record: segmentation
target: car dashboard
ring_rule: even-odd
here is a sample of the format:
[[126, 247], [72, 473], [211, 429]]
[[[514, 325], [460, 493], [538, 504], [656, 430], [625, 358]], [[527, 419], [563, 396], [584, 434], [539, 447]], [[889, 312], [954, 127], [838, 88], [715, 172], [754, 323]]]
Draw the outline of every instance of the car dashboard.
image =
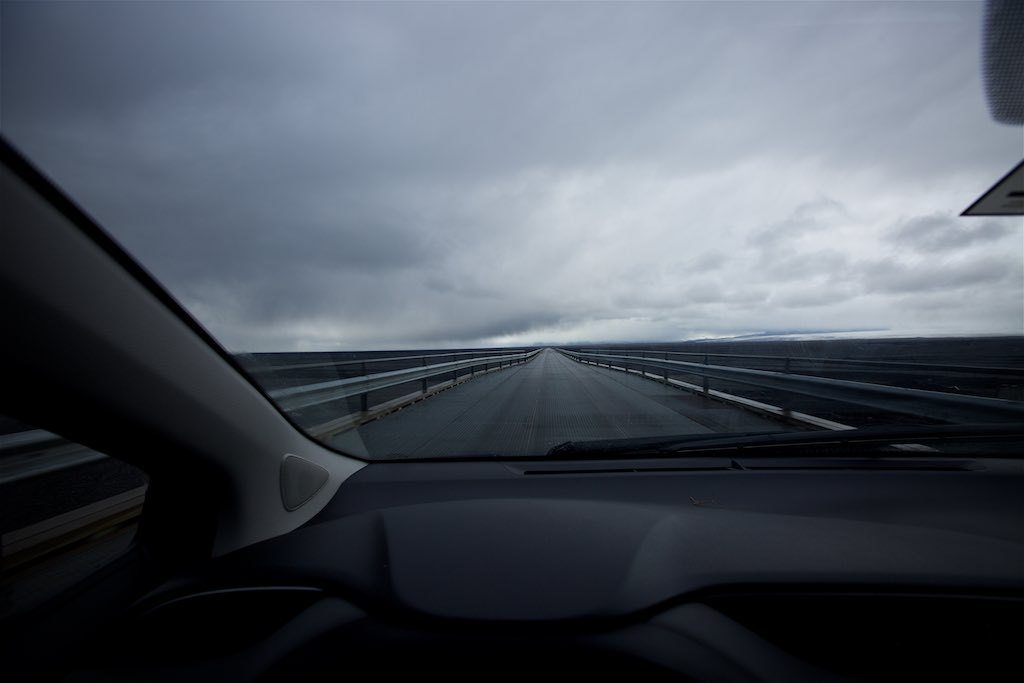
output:
[[151, 592], [87, 647], [72, 668], [71, 680], [326, 680], [357, 672], [379, 675], [438, 675], [455, 680], [533, 676], [623, 675], [644, 680], [742, 681], [963, 679], [1018, 680], [1022, 668], [1016, 652], [1024, 610], [1024, 504], [1021, 463], [1001, 458], [942, 460], [924, 457], [805, 459], [714, 458], [582, 461], [371, 463], [346, 481], [325, 509], [303, 528], [191, 567]]

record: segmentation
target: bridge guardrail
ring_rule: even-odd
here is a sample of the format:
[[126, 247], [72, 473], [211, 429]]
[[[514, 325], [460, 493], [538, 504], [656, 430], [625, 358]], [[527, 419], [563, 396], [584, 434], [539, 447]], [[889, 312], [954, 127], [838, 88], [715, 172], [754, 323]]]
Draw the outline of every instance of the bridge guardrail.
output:
[[629, 354], [597, 353], [557, 349], [563, 354], [575, 361], [629, 371], [630, 364], [637, 369], [644, 367], [660, 370], [663, 378], [667, 380], [670, 371], [703, 378], [703, 393], [709, 393], [709, 379], [749, 385], [821, 399], [856, 404], [887, 412], [893, 412], [957, 423], [970, 422], [1024, 422], [1024, 402], [941, 392], [764, 370], [706, 364]]
[[[486, 356], [513, 355], [527, 351], [514, 351], [493, 350], [489, 351], [458, 351], [394, 356], [368, 357], [355, 359], [334, 361], [324, 361], [305, 363], [242, 362], [248, 374], [257, 375], [278, 373], [284, 371], [307, 370], [315, 369], [359, 367], [358, 375], [372, 374], [366, 371], [369, 366], [395, 362], [416, 361], [428, 361], [432, 359], [448, 358], [452, 361], [459, 359], [481, 359]], [[240, 356], [258, 358], [263, 354], [240, 354]]]
[[713, 359], [733, 360], [742, 362], [753, 361], [782, 365], [785, 372], [794, 372], [800, 369], [839, 369], [927, 375], [965, 375], [975, 377], [990, 377], [1011, 378], [1018, 381], [1024, 381], [1024, 367], [1000, 367], [902, 361], [795, 356], [698, 352], [679, 352], [656, 350], [644, 350], [584, 348], [572, 351], [583, 353], [616, 354], [663, 360], [682, 359], [700, 359], [701, 364], [708, 364]]
[[[311, 384], [272, 390], [267, 393], [284, 411], [293, 411], [354, 396], [361, 396], [361, 410], [366, 411], [368, 407], [368, 395], [372, 392], [417, 381], [421, 382], [421, 389], [425, 394], [430, 379], [451, 374], [456, 380], [459, 371], [469, 369], [473, 372], [480, 366], [486, 371], [493, 368], [497, 369], [527, 361], [539, 353], [540, 349], [527, 352], [479, 357], [421, 366]], [[431, 356], [420, 356], [425, 361]], [[438, 354], [449, 357], [453, 354]]]
[[48, 473], [103, 459], [107, 456], [43, 430], [33, 429], [25, 431], [0, 435], [0, 486]]

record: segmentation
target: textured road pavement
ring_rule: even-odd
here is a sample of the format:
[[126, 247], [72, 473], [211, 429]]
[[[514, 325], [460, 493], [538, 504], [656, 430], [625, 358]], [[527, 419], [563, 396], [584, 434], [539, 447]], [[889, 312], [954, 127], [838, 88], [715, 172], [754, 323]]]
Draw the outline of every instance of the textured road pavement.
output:
[[530, 363], [480, 377], [359, 428], [358, 432], [373, 458], [409, 458], [502, 455], [508, 456], [543, 455], [553, 446], [569, 440], [586, 440], [717, 432], [786, 430], [786, 425], [670, 387], [618, 371], [581, 365], [548, 348]]

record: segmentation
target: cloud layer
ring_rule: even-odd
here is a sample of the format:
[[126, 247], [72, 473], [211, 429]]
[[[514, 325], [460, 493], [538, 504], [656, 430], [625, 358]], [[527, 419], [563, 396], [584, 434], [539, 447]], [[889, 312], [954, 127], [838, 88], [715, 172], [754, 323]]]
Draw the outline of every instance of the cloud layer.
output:
[[1020, 333], [1024, 328], [1024, 241], [1020, 219], [960, 218], [958, 214], [1024, 154], [1021, 130], [989, 120], [980, 85], [980, 7], [974, 3], [359, 4], [355, 3], [4, 3], [2, 21], [2, 132], [57, 180], [232, 350], [260, 350], [456, 346], [599, 340], [669, 340], [783, 329], [882, 329], [897, 333]]

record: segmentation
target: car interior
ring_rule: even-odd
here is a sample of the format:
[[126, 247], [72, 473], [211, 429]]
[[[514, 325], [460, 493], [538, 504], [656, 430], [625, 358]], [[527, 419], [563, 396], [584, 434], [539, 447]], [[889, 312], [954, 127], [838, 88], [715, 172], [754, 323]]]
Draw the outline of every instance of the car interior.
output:
[[66, 195], [5, 139], [2, 144], [0, 269], [2, 413], [140, 468], [149, 479], [133, 541], [119, 557], [34, 607], [0, 621], [0, 669], [5, 680], [127, 681], [254, 681], [343, 680], [361, 676], [439, 675], [448, 680], [519, 679], [529, 676], [622, 676], [641, 680], [788, 681], [1020, 680], [1024, 670], [1018, 650], [1024, 618], [1024, 470], [1018, 433], [1004, 434], [1003, 449], [961, 449], [955, 457], [937, 457], [929, 448], [852, 450], [825, 443], [631, 458], [615, 454], [404, 462], [366, 461], [327, 448], [297, 427], [171, 295]]
[[358, 671], [396, 675], [429, 671], [451, 677], [600, 673], [699, 680], [791, 680], [945, 678], [1015, 679], [1021, 668], [1014, 647], [1024, 608], [1023, 467], [1016, 457], [924, 458], [902, 452], [828, 460], [828, 447], [787, 457], [712, 453], [700, 458], [365, 463], [328, 450], [295, 428], [154, 280], [11, 147], [4, 146], [4, 411], [146, 469], [151, 481], [135, 543], [123, 557], [45, 605], [4, 625], [4, 664], [19, 676], [76, 680], [285, 680]]

